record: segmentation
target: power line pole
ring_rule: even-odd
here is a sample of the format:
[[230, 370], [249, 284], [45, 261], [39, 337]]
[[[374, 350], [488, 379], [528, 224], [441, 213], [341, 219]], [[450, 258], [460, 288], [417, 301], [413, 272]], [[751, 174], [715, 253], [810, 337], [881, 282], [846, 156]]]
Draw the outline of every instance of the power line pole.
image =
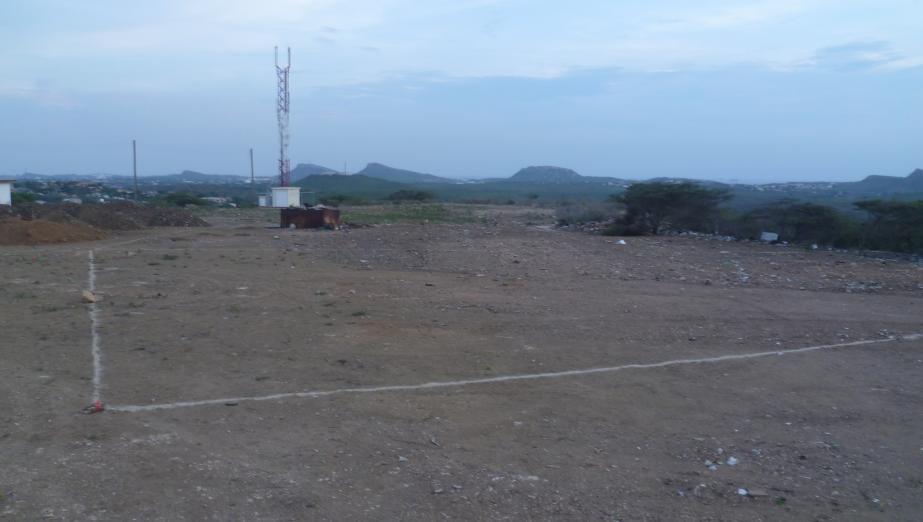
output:
[[136, 203], [139, 199], [139, 191], [138, 184], [137, 165], [136, 142], [133, 138], [132, 143], [133, 167], [134, 188], [135, 198]]
[[250, 163], [251, 179], [251, 186], [254, 186], [255, 181], [254, 168], [254, 161], [253, 150], [251, 147], [249, 150]]
[[[256, 194], [255, 180], [254, 169], [254, 165], [253, 148], [250, 148], [249, 151], [250, 162], [251, 180], [251, 190], [250, 188], [251, 197], [254, 197]], [[258, 204], [259, 199], [256, 196], [256, 203]]]

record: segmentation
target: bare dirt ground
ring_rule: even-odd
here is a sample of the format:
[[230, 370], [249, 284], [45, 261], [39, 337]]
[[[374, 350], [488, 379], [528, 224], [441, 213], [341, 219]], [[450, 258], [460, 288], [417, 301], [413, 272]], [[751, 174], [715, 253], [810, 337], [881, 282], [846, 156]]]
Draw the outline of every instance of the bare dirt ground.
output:
[[[267, 229], [260, 215], [215, 217], [208, 229], [154, 229], [126, 232], [102, 241], [51, 246], [1, 248], [0, 318], [0, 518], [83, 520], [919, 520], [923, 496], [923, 339], [904, 337], [923, 332], [923, 266], [829, 252], [683, 238], [610, 238], [537, 228], [531, 211], [481, 209], [482, 221], [460, 224], [399, 224], [334, 232]], [[429, 388], [368, 391], [369, 387], [480, 379], [844, 344], [864, 340], [884, 341], [783, 355]], [[102, 398], [108, 409], [96, 415], [80, 414], [94, 393], [90, 308], [97, 308]], [[83, 304], [90, 248], [94, 250], [97, 304]], [[276, 394], [346, 389], [341, 393], [251, 400]]]

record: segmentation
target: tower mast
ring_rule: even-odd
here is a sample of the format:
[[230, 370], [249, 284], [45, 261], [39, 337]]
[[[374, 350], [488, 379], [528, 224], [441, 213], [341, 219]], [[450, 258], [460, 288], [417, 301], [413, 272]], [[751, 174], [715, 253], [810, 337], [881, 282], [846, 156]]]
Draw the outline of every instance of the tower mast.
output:
[[291, 172], [288, 154], [289, 132], [290, 92], [291, 49], [287, 48], [287, 63], [283, 66], [279, 65], [278, 47], [275, 47], [275, 66], [278, 86], [277, 93], [277, 114], [279, 133], [279, 172], [280, 186], [285, 187], [290, 185]]

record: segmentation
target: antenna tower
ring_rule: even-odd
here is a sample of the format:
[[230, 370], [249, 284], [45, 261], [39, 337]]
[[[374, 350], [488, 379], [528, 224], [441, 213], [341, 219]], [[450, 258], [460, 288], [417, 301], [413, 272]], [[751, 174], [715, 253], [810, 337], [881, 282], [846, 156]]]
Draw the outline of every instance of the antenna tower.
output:
[[277, 113], [280, 143], [279, 158], [279, 166], [280, 186], [285, 187], [290, 185], [291, 172], [288, 154], [289, 132], [290, 92], [291, 49], [287, 48], [287, 63], [283, 66], [279, 65], [278, 47], [275, 47], [275, 66], [278, 84], [277, 95]]

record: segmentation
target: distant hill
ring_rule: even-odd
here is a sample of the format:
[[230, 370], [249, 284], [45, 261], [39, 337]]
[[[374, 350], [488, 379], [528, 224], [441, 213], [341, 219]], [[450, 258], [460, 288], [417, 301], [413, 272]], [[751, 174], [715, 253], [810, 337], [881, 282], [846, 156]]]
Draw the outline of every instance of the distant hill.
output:
[[858, 182], [837, 183], [837, 188], [846, 192], [862, 193], [875, 195], [896, 194], [916, 193], [923, 192], [923, 169], [917, 169], [905, 177], [874, 175], [869, 176]]
[[458, 183], [458, 181], [429, 174], [394, 168], [378, 163], [370, 163], [362, 170], [356, 174], [399, 183], [413, 183], [417, 184], [440, 183]]
[[336, 195], [348, 195], [371, 199], [382, 199], [397, 191], [412, 188], [408, 185], [371, 177], [362, 174], [348, 175], [328, 175], [319, 174], [308, 176], [297, 181], [292, 184], [315, 192], [321, 197]]
[[291, 172], [291, 180], [296, 181], [311, 175], [337, 174], [337, 172], [333, 169], [328, 168], [320, 165], [313, 164], [307, 163], [309, 164], [298, 164]]
[[575, 171], [570, 169], [552, 166], [530, 166], [520, 170], [511, 177], [508, 181], [535, 183], [569, 183], [581, 181], [583, 177]]
[[88, 175], [74, 174], [67, 174], [49, 175], [27, 172], [17, 175], [2, 175], [0, 177], [19, 180], [20, 181], [97, 181], [104, 180], [114, 176], [111, 174], [92, 174]]
[[158, 181], [169, 182], [212, 183], [237, 183], [249, 181], [249, 179], [242, 176], [235, 175], [213, 174], [209, 174], [193, 171], [185, 170], [180, 173], [167, 175], [155, 176], [143, 176], [144, 182]]

